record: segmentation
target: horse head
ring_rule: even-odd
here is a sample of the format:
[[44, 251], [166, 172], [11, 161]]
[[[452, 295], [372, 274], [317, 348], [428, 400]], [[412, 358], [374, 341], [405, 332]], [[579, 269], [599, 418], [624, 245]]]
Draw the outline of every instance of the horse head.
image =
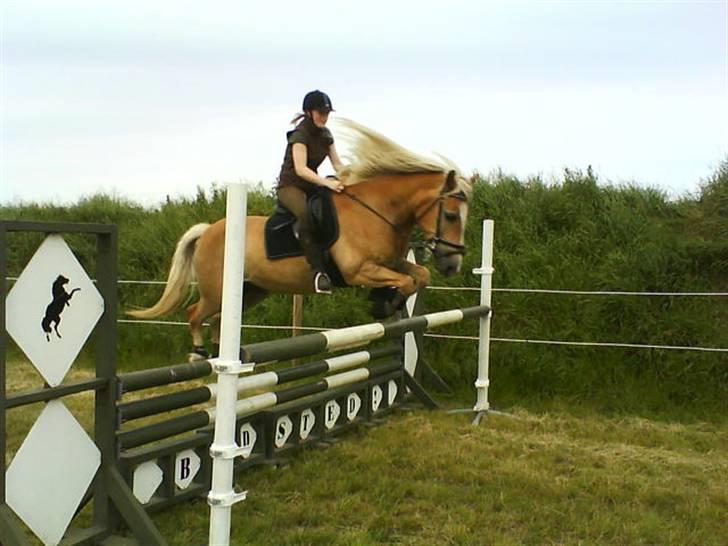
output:
[[438, 194], [416, 218], [416, 222], [422, 231], [427, 234], [426, 245], [433, 255], [435, 267], [440, 274], [450, 276], [459, 272], [462, 266], [463, 256], [465, 251], [464, 240], [468, 208], [468, 193], [469, 187], [464, 178], [454, 170], [450, 170], [447, 174]]

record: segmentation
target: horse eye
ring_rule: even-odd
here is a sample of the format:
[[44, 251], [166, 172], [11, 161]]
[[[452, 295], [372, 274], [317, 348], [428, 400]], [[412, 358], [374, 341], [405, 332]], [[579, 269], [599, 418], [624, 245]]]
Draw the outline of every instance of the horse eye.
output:
[[446, 211], [444, 215], [446, 220], [453, 222], [457, 220], [459, 216], [458, 213]]

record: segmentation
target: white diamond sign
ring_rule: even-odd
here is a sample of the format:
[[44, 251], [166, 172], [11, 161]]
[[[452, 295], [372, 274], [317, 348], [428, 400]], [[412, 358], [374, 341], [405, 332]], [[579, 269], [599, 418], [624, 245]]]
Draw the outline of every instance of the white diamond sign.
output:
[[134, 496], [143, 504], [148, 503], [151, 499], [156, 491], [163, 481], [163, 471], [154, 460], [152, 461], [147, 461], [141, 464], [134, 470], [132, 486]]
[[377, 412], [383, 399], [383, 391], [380, 385], [375, 385], [371, 390], [371, 408], [372, 412]]
[[418, 359], [418, 350], [415, 336], [413, 332], [405, 332], [404, 351], [404, 365], [405, 369], [409, 375], [414, 377]]
[[341, 413], [341, 408], [336, 400], [332, 400], [327, 402], [324, 409], [325, 423], [325, 427], [329, 430], [333, 429]]
[[50, 386], [56, 386], [60, 384], [104, 311], [104, 301], [97, 289], [63, 239], [57, 235], [50, 235], [43, 242], [33, 256], [8, 294], [6, 302], [6, 330], [33, 363]]
[[356, 418], [361, 408], [362, 401], [358, 394], [352, 392], [347, 398], [347, 420], [351, 421]]
[[388, 406], [392, 406], [396, 400], [398, 390], [397, 383], [393, 380], [388, 381]]
[[240, 440], [239, 444], [242, 451], [241, 456], [246, 459], [249, 458], [253, 450], [257, 440], [257, 433], [251, 423], [245, 423], [240, 428]]
[[8, 504], [45, 545], [57, 545], [62, 538], [100, 464], [101, 455], [98, 449], [61, 401], [56, 400], [48, 403], [34, 424], [12, 461], [7, 471], [6, 491]]
[[304, 440], [307, 439], [314, 427], [316, 419], [314, 412], [309, 408], [301, 412], [300, 418], [299, 437]]
[[177, 454], [175, 461], [175, 484], [181, 489], [186, 489], [192, 482], [198, 473], [201, 467], [201, 460], [194, 450], [189, 449]]
[[289, 416], [286, 415], [281, 417], [277, 420], [276, 427], [276, 431], [275, 436], [274, 443], [277, 448], [281, 448], [285, 445], [293, 430], [293, 423]]

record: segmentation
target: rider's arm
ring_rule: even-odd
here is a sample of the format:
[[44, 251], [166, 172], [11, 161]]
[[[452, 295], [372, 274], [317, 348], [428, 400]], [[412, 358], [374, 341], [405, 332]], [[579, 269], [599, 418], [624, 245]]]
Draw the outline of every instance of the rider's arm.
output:
[[334, 142], [329, 147], [328, 156], [335, 171], [338, 172], [342, 169], [344, 165], [341, 161], [337, 151]]
[[311, 183], [327, 187], [335, 191], [341, 191], [341, 183], [336, 180], [331, 180], [321, 177], [314, 171], [307, 166], [307, 149], [305, 144], [301, 143], [294, 143], [292, 147], [292, 155], [295, 172], [299, 177]]

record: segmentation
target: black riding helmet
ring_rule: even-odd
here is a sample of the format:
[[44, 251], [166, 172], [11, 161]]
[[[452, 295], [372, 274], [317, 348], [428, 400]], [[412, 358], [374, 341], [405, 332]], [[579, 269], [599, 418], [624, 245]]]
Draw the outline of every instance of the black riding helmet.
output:
[[317, 110], [323, 112], [330, 112], [334, 110], [329, 96], [325, 93], [319, 90], [315, 90], [306, 94], [303, 100], [303, 111]]

